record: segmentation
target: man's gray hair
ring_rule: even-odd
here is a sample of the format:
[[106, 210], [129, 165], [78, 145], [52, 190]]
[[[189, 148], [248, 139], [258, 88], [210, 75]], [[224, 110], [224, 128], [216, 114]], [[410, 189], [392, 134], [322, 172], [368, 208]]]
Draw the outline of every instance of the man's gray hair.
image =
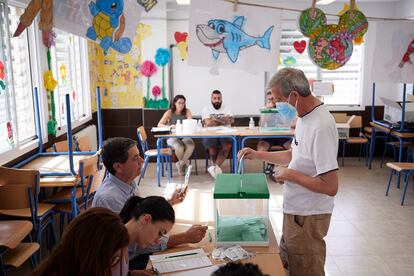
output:
[[297, 69], [291, 68], [283, 68], [273, 75], [268, 84], [268, 89], [271, 89], [276, 86], [279, 87], [281, 93], [284, 97], [288, 97], [292, 91], [297, 91], [301, 97], [305, 97], [311, 94], [309, 83], [303, 71]]

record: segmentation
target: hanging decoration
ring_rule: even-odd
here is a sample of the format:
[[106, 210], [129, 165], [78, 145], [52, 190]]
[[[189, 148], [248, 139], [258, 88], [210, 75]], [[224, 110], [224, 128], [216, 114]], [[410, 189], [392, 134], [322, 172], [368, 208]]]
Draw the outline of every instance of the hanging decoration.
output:
[[167, 97], [166, 99], [165, 90], [165, 66], [169, 63], [171, 56], [170, 52], [168, 49], [164, 48], [158, 48], [156, 51], [155, 58], [155, 62], [157, 65], [162, 67], [162, 98], [158, 104], [157, 102], [157, 106], [160, 108], [167, 108], [169, 107], [169, 103]]
[[49, 41], [53, 26], [53, 0], [31, 0], [26, 9], [24, 13], [19, 18], [20, 21], [16, 30], [13, 36], [15, 37], [20, 35], [25, 29], [31, 25], [36, 15], [40, 12], [39, 28], [42, 32], [42, 41], [45, 46], [48, 47]]
[[147, 77], [147, 90], [146, 97], [144, 97], [144, 106], [148, 108], [150, 107], [150, 96], [149, 92], [150, 88], [150, 79], [152, 75], [156, 73], [157, 69], [157, 67], [152, 61], [148, 60], [146, 60], [141, 64], [140, 71], [143, 76]]
[[4, 69], [4, 65], [3, 61], [0, 60], [0, 95], [4, 94], [3, 93], [2, 91], [5, 91], [6, 87], [4, 79], [5, 77]]
[[14, 145], [14, 141], [13, 134], [12, 125], [10, 121], [6, 123], [7, 133], [7, 141], [9, 144], [10, 145]]
[[414, 38], [409, 44], [407, 49], [404, 54], [401, 60], [401, 61], [398, 66], [401, 68], [403, 68], [404, 64], [408, 62], [409, 64], [413, 64], [411, 59], [410, 57], [414, 52]]
[[53, 73], [49, 70], [44, 73], [44, 83], [45, 89], [49, 92], [54, 90], [57, 84], [57, 82], [53, 77]]
[[304, 40], [300, 40], [302, 41], [294, 41], [293, 45], [295, 50], [300, 54], [301, 54], [305, 51], [306, 47], [306, 41]]
[[[344, 3], [344, 6], [342, 10], [338, 12], [338, 15], [341, 16], [350, 9], [350, 6], [346, 3]], [[362, 37], [358, 37], [354, 39], [353, 42], [355, 45], [359, 45], [363, 43], [364, 42], [364, 38]], [[355, 3], [354, 10], [358, 10], [359, 12], [359, 9], [357, 5]]]
[[186, 32], [180, 33], [182, 32], [175, 32], [174, 34], [174, 38], [176, 42], [177, 47], [179, 51], [179, 55], [180, 55], [182, 61], [186, 60], [188, 56], [188, 33]]
[[292, 56], [290, 56], [286, 57], [283, 61], [283, 64], [287, 67], [292, 67], [296, 65], [297, 63], [296, 59]]
[[299, 19], [299, 26], [303, 35], [310, 38], [308, 45], [308, 52], [309, 56], [314, 63], [322, 68], [332, 70], [339, 68], [346, 64], [353, 52], [353, 39], [361, 40], [368, 29], [368, 21], [362, 12], [354, 9], [355, 1], [351, 0], [350, 10], [341, 15], [338, 24], [326, 24], [327, 21], [325, 13], [321, 10], [315, 7], [316, 1], [313, 0], [312, 7], [302, 12]]
[[157, 4], [157, 0], [137, 0], [137, 3], [142, 6], [143, 6], [146, 12], [148, 12]]

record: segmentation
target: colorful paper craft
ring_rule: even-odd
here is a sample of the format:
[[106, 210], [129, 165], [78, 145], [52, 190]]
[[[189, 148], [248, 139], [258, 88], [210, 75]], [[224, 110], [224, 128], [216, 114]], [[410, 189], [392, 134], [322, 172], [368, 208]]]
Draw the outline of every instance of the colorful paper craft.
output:
[[346, 11], [340, 18], [338, 24], [326, 24], [326, 17], [323, 11], [315, 7], [312, 15], [312, 7], [301, 13], [299, 20], [299, 26], [301, 31], [305, 36], [310, 38], [308, 45], [308, 52], [309, 56], [314, 63], [324, 69], [333, 70], [342, 67], [351, 57], [353, 50], [353, 39], [360, 41], [368, 29], [368, 22], [363, 13], [354, 9]]

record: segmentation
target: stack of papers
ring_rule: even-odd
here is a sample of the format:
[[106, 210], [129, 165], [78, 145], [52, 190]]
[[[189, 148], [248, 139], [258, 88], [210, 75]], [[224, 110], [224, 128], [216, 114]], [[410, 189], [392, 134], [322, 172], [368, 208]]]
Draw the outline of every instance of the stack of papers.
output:
[[196, 249], [190, 250], [177, 252], [173, 253], [156, 255], [151, 255], [150, 258], [153, 268], [157, 270], [160, 273], [166, 273], [187, 270], [205, 267], [212, 266], [212, 263], [203, 249]]
[[169, 126], [165, 126], [167, 127], [153, 127], [151, 128], [151, 132], [169, 132], [171, 131], [171, 127]]

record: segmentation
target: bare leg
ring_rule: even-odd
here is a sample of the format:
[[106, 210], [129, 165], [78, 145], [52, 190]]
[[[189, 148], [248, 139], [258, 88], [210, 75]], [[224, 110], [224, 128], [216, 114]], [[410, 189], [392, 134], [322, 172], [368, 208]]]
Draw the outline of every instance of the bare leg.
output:
[[219, 153], [218, 154], [217, 159], [215, 163], [216, 165], [220, 166], [227, 158], [230, 152], [232, 147], [232, 143], [226, 142], [222, 144], [222, 147]]
[[259, 141], [257, 145], [257, 151], [268, 151], [270, 149], [271, 145], [267, 142], [263, 140], [261, 141]]
[[216, 147], [211, 147], [209, 148], [208, 149], [208, 150], [210, 157], [211, 162], [213, 165], [216, 164], [216, 161], [218, 153], [218, 148]]

